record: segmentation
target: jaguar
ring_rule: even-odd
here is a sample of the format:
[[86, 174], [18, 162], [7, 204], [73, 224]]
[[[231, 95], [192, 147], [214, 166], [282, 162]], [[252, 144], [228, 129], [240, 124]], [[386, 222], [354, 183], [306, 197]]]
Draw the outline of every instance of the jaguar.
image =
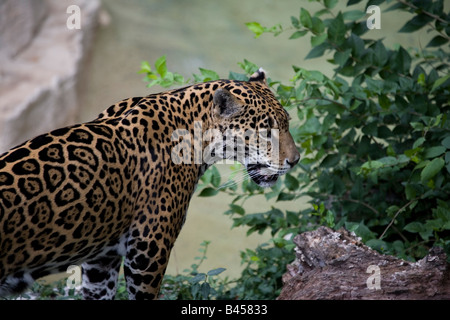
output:
[[[241, 162], [254, 182], [263, 187], [271, 186], [284, 174], [299, 162], [300, 154], [289, 131], [289, 115], [276, 98], [267, 84], [265, 70], [259, 69], [247, 81], [221, 80], [206, 82], [143, 97], [127, 98], [108, 108], [92, 121], [57, 129], [27, 141], [0, 156], [0, 298], [23, 292], [37, 279], [53, 273], [64, 272], [71, 265], [82, 265], [82, 294], [84, 299], [114, 299], [120, 267], [122, 263], [129, 299], [157, 299], [158, 294], [173, 245], [184, 223], [189, 203], [201, 176], [219, 157], [233, 159], [225, 150], [231, 144], [219, 135], [231, 130], [234, 134], [232, 141], [243, 141], [243, 156], [235, 159]], [[266, 136], [247, 133], [267, 130]], [[201, 139], [190, 141], [186, 137], [200, 135]], [[262, 151], [257, 148], [263, 141], [268, 146]], [[181, 129], [190, 135], [178, 136]]]

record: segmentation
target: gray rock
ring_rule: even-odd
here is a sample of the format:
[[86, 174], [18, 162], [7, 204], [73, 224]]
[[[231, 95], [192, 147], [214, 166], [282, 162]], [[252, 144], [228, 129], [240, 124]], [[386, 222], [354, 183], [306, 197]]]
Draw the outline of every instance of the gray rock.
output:
[[93, 40], [100, 4], [99, 0], [75, 0], [70, 3], [77, 5], [80, 9], [81, 22], [80, 29], [68, 29], [67, 22], [72, 13], [67, 13], [68, 2], [56, 0], [0, 0], [0, 25], [0, 47], [0, 153], [37, 135], [76, 122], [78, 118], [78, 80], [83, 72], [83, 61]]

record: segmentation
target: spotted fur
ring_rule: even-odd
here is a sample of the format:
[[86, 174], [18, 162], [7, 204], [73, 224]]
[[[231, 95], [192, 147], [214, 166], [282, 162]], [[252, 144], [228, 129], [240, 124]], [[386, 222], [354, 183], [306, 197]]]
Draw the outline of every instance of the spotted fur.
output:
[[[254, 147], [259, 142], [254, 139], [247, 139], [244, 163], [255, 182], [263, 186], [269, 185], [298, 162], [299, 155], [288, 129], [288, 116], [265, 83], [265, 73], [260, 69], [248, 82], [221, 80], [200, 84], [149, 96], [126, 99], [107, 109], [93, 121], [55, 130], [25, 142], [0, 156], [0, 297], [22, 292], [36, 279], [52, 273], [66, 271], [69, 265], [83, 264], [83, 294], [85, 299], [114, 299], [120, 264], [124, 258], [124, 271], [130, 299], [153, 299], [157, 297], [172, 247], [182, 227], [191, 197], [199, 179], [210, 163], [186, 163], [176, 164], [171, 159], [171, 152], [175, 145], [172, 133], [181, 127], [195, 135], [194, 122], [204, 133], [211, 128], [222, 132], [230, 128], [239, 133], [246, 129], [279, 128], [280, 156], [276, 164], [266, 155], [257, 154]], [[212, 139], [202, 145], [202, 151], [209, 147], [221, 148], [221, 141]]]

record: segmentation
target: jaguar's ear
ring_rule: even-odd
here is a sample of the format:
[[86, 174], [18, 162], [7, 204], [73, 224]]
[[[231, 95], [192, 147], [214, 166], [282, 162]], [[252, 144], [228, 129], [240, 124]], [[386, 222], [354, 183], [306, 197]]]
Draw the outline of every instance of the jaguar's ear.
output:
[[214, 116], [220, 118], [229, 118], [239, 114], [243, 111], [243, 103], [236, 98], [232, 93], [225, 89], [219, 88], [214, 93], [213, 101], [214, 105], [213, 104], [212, 111]]
[[256, 72], [251, 75], [249, 79], [249, 82], [256, 81], [260, 82], [266, 85], [267, 85], [266, 78], [266, 71], [261, 68], [259, 68]]

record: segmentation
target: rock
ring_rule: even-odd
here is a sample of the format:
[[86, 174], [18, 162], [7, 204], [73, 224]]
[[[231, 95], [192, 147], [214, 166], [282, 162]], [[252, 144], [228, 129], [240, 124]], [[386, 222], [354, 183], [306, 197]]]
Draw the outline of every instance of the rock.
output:
[[78, 80], [83, 72], [83, 62], [93, 40], [100, 4], [99, 0], [76, 0], [69, 2], [80, 7], [81, 29], [68, 29], [67, 22], [71, 14], [67, 13], [68, 3], [63, 1], [55, 0], [3, 0], [0, 4], [0, 142], [0, 153], [37, 135], [76, 122], [79, 108], [77, 99], [78, 93]]
[[283, 277], [284, 285], [278, 300], [323, 299], [450, 299], [450, 265], [446, 260], [446, 256], [442, 248], [432, 248], [426, 257], [415, 263], [410, 262], [391, 256], [381, 254], [364, 245], [355, 235], [343, 229], [335, 231], [325, 227], [321, 227], [314, 231], [302, 233], [294, 238], [296, 257], [295, 261], [287, 267], [287, 271]]
[[47, 6], [45, 0], [4, 0], [0, 2], [0, 55], [4, 55], [4, 58], [13, 58], [29, 45], [33, 38], [38, 32], [47, 13]]

